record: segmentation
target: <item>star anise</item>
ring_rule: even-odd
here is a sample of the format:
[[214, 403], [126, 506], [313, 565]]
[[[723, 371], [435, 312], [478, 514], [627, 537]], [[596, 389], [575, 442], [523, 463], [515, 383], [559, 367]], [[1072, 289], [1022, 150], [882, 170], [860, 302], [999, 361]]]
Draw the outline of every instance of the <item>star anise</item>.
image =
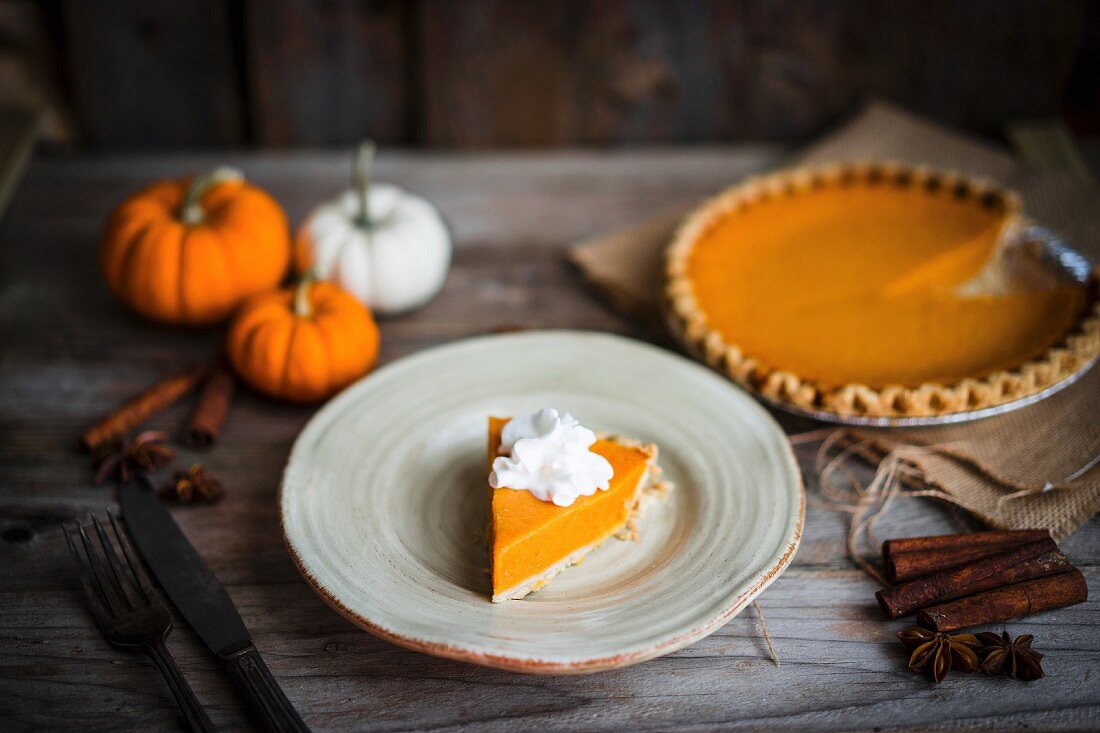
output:
[[174, 451], [165, 444], [168, 439], [167, 433], [156, 431], [146, 431], [127, 442], [120, 439], [114, 441], [93, 456], [93, 463], [95, 470], [95, 483], [100, 483], [109, 478], [117, 478], [123, 481], [129, 481], [139, 470], [150, 474], [169, 463], [174, 455]]
[[997, 675], [1003, 674], [1022, 681], [1030, 681], [1042, 678], [1044, 673], [1041, 667], [1041, 660], [1044, 655], [1030, 648], [1034, 637], [1029, 634], [1019, 636], [1013, 641], [1006, 630], [999, 636], [994, 633], [984, 632], [976, 635], [982, 646], [980, 651], [983, 656], [981, 669], [988, 674]]
[[976, 650], [981, 644], [973, 634], [950, 634], [930, 631], [919, 627], [912, 627], [896, 634], [900, 641], [911, 653], [908, 667], [914, 670], [926, 673], [937, 683], [943, 680], [952, 669], [962, 672], [974, 672], [979, 666]]
[[224, 487], [220, 481], [207, 472], [201, 465], [196, 464], [185, 470], [177, 470], [172, 480], [163, 487], [160, 493], [161, 497], [181, 503], [214, 503], [220, 500], [225, 494]]

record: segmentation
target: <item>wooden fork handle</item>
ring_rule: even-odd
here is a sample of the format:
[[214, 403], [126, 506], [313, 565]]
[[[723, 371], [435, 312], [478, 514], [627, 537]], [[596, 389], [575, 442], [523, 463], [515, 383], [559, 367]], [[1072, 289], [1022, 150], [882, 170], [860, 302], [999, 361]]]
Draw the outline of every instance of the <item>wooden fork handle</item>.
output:
[[283, 692], [254, 646], [249, 645], [222, 657], [230, 674], [238, 688], [245, 694], [254, 710], [259, 714], [266, 729], [276, 733], [309, 733], [309, 730]]
[[208, 716], [203, 706], [188, 683], [178, 665], [162, 640], [158, 640], [143, 647], [143, 651], [152, 659], [164, 677], [181, 710], [190, 730], [203, 733], [212, 733], [217, 730]]

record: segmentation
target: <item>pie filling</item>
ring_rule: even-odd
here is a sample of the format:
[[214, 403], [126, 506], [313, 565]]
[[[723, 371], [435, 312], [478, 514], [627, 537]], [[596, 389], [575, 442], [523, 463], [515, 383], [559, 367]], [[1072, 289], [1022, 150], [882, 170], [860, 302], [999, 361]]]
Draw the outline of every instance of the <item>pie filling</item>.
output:
[[[659, 487], [655, 446], [638, 444], [624, 440], [612, 438], [598, 440], [590, 449], [605, 458], [615, 470], [608, 488], [587, 496], [579, 496], [570, 506], [559, 506], [539, 499], [529, 491], [506, 488], [490, 488], [491, 516], [491, 535], [490, 546], [493, 602], [518, 599], [543, 586], [556, 574], [570, 565], [579, 563], [587, 553], [627, 526], [639, 508], [644, 490]], [[497, 456], [503, 428], [509, 419], [492, 417], [489, 421], [488, 455], [490, 465]]]
[[827, 389], [855, 383], [878, 389], [892, 385], [915, 388], [928, 383], [951, 384], [1019, 366], [1057, 344], [1076, 323], [1088, 301], [1084, 286], [1064, 285], [1048, 290], [965, 297], [958, 289], [981, 272], [1010, 222], [1003, 207], [960, 196], [946, 187], [936, 190], [882, 181], [853, 180], [845, 184], [810, 188], [745, 204], [715, 219], [697, 238], [687, 260], [685, 274], [692, 283], [694, 298], [709, 327], [770, 370], [785, 371]]

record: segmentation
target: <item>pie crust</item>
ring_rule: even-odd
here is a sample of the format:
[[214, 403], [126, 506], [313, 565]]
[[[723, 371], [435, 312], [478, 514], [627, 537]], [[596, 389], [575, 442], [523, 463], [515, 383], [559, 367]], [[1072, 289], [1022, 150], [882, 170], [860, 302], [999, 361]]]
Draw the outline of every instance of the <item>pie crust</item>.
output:
[[948, 384], [927, 383], [915, 388], [897, 385], [875, 388], [857, 382], [827, 387], [788, 371], [768, 367], [757, 355], [748, 353], [709, 325], [707, 315], [698, 305], [687, 265], [696, 242], [718, 220], [752, 203], [830, 186], [858, 182], [951, 191], [956, 198], [1001, 211], [1008, 222], [1023, 221], [1020, 200], [1016, 194], [989, 182], [950, 172], [892, 162], [854, 162], [784, 171], [748, 180], [717, 195], [685, 218], [666, 251], [661, 306], [670, 330], [692, 355], [771, 401], [816, 414], [830, 414], [843, 418], [922, 418], [982, 410], [1033, 396], [1080, 375], [1100, 356], [1100, 303], [1096, 296], [1097, 269], [1093, 271], [1086, 309], [1066, 336], [1037, 357], [1009, 369]]

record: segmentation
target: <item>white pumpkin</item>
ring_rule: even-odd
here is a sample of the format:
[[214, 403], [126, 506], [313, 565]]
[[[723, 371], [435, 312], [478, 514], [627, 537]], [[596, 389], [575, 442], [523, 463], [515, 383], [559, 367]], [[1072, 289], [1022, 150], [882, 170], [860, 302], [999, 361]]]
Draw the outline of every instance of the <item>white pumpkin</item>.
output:
[[374, 311], [385, 314], [405, 312], [420, 307], [432, 299], [442, 287], [450, 265], [452, 247], [449, 233], [438, 211], [426, 200], [395, 186], [369, 183], [369, 169], [374, 150], [373, 143], [364, 143], [356, 157], [355, 186], [332, 201], [319, 206], [310, 213], [297, 234], [295, 262], [299, 272], [312, 269], [317, 277], [335, 282], [350, 292]]

